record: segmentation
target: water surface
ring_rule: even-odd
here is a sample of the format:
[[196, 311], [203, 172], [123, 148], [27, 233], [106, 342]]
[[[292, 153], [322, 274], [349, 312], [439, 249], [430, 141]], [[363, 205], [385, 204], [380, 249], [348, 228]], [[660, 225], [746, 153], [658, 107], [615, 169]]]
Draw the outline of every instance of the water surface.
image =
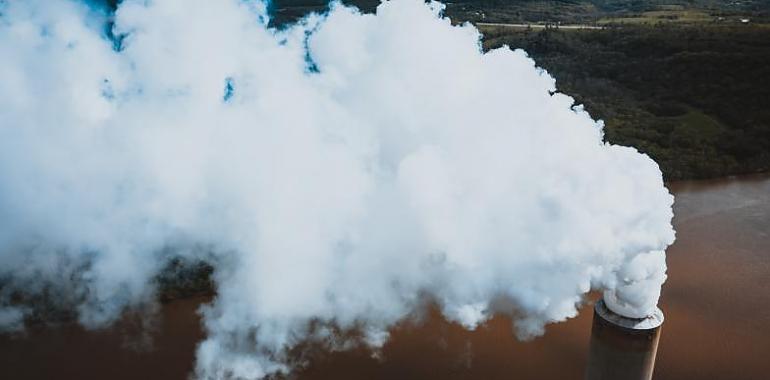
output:
[[[664, 287], [661, 306], [666, 315], [659, 350], [655, 379], [660, 380], [703, 379], [726, 380], [765, 380], [770, 372], [770, 176], [757, 176], [723, 180], [673, 183], [669, 186], [676, 196], [674, 223], [677, 231], [677, 241], [668, 251], [669, 279]], [[298, 379], [491, 379], [582, 379], [585, 365], [592, 317], [589, 305], [576, 319], [548, 327], [546, 335], [531, 342], [519, 342], [514, 339], [510, 320], [499, 316], [472, 333], [441, 319], [433, 310], [423, 324], [404, 323], [393, 330], [392, 338], [378, 358], [363, 350], [315, 355], [310, 366], [298, 374]], [[104, 331], [87, 332], [76, 326], [30, 329], [25, 336], [0, 336], [0, 379], [186, 379], [193, 367], [195, 345], [204, 337], [195, 308], [207, 298], [194, 298], [167, 303], [150, 326], [151, 333], [146, 335], [146, 325], [131, 317]]]

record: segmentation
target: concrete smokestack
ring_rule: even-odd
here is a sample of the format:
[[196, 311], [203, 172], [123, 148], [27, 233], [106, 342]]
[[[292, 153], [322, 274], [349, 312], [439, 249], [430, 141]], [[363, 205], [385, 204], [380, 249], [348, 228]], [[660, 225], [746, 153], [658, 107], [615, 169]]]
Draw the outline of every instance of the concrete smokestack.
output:
[[616, 313], [609, 309], [603, 299], [595, 304], [588, 362], [585, 380], [648, 380], [652, 379], [661, 326], [664, 319], [662, 311], [658, 308], [650, 315], [644, 318], [629, 318]]

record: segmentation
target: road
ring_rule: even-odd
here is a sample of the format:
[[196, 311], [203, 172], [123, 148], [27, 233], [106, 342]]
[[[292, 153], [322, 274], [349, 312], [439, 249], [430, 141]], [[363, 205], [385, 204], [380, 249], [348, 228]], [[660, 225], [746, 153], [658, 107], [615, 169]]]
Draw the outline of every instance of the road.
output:
[[580, 24], [567, 24], [563, 25], [549, 24], [522, 24], [500, 23], [488, 23], [480, 22], [474, 25], [481, 27], [497, 26], [501, 27], [522, 28], [543, 29], [547, 28], [560, 29], [577, 30], [586, 29], [597, 30], [604, 29], [604, 27], [592, 25]]

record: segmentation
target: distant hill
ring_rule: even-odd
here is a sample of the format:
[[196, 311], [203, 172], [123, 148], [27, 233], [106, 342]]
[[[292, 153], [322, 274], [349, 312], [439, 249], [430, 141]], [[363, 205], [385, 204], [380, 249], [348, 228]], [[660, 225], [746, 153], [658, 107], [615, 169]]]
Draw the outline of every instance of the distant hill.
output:
[[[574, 23], [592, 23], [604, 18], [631, 16], [650, 11], [675, 12], [695, 9], [715, 17], [722, 15], [749, 15], [770, 20], [770, 0], [751, 0], [731, 1], [709, 0], [493, 0], [452, 0], [443, 2], [447, 5], [446, 14], [457, 21], [488, 22], [551, 22]], [[272, 0], [271, 11], [274, 19], [273, 24], [278, 25], [295, 20], [310, 12], [321, 12], [328, 8], [328, 0]], [[366, 12], [372, 12], [380, 2], [379, 0], [342, 0], [344, 4], [353, 5]]]
[[[770, 19], [770, 0], [742, 0], [738, 1], [702, 0], [446, 0], [447, 15], [458, 21], [517, 22], [556, 22], [579, 23], [594, 22], [603, 17], [610, 17], [659, 10], [696, 9], [717, 13], [736, 14], [751, 14], [761, 18]], [[279, 25], [296, 20], [311, 12], [322, 12], [328, 9], [329, 0], [270, 0], [269, 5], [274, 25]], [[365, 12], [372, 12], [381, 0], [341, 0], [345, 4], [355, 6]], [[122, 0], [82, 0], [95, 5], [115, 9]]]
[[[766, 105], [770, 89], [757, 81], [770, 75], [767, 63], [770, 59], [770, 0], [713, 1], [709, 0], [455, 0], [447, 2], [446, 14], [455, 22], [536, 24], [594, 24], [612, 27], [602, 30], [532, 29], [481, 25], [485, 49], [504, 45], [523, 48], [556, 78], [560, 90], [573, 96], [595, 116], [606, 120], [606, 139], [611, 142], [636, 147], [656, 159], [668, 180], [711, 177], [770, 170], [770, 114]], [[274, 24], [278, 25], [295, 19], [310, 11], [323, 11], [327, 6], [325, 0], [276, 0], [273, 4]], [[355, 5], [364, 11], [373, 11], [379, 0], [349, 0], [344, 3]], [[741, 19], [751, 19], [749, 26], [742, 23]]]
[[[606, 139], [611, 142], [636, 147], [656, 159], [668, 180], [711, 177], [770, 170], [770, 88], [761, 81], [770, 76], [770, 0], [715, 1], [708, 0], [447, 0], [446, 14], [455, 22], [475, 22], [483, 32], [485, 49], [507, 45], [514, 48], [523, 48], [556, 78], [560, 90], [573, 96], [595, 116], [606, 121]], [[311, 12], [322, 12], [329, 8], [327, 0], [275, 0], [270, 5], [271, 23], [278, 28]], [[600, 29], [540, 28], [485, 25], [481, 23], [551, 24], [594, 24], [609, 27]], [[345, 4], [354, 5], [366, 12], [374, 11], [380, 0], [343, 0]], [[93, 4], [107, 4], [114, 9], [117, 0], [87, 0]]]
[[738, 23], [715, 23], [703, 24], [669, 23], [652, 25], [633, 24], [597, 30], [535, 29], [503, 27], [484, 27], [484, 48], [489, 49], [505, 45], [526, 50], [539, 65], [555, 76], [559, 90], [574, 97], [594, 116], [606, 121], [605, 136], [609, 142], [635, 147], [652, 156], [660, 165], [667, 180], [717, 177], [770, 170], [770, 88], [762, 81], [770, 75], [770, 28], [762, 25], [745, 25]]
[[713, 0], [552, 0], [548, 1], [540, 0], [458, 0], [448, 2], [447, 14], [462, 20], [481, 22], [543, 22], [586, 23], [595, 22], [603, 18], [611, 18], [635, 16], [645, 12], [678, 12], [694, 10], [716, 17], [722, 16], [749, 15], [765, 19], [770, 17], [770, 0], [717, 1]]

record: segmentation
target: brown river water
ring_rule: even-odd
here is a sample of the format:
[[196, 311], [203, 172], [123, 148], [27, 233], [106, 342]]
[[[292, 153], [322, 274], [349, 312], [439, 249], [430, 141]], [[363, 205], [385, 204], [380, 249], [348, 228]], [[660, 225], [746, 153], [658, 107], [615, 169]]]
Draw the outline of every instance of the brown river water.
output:
[[[661, 306], [666, 316], [659, 348], [655, 379], [765, 380], [770, 378], [770, 175], [722, 180], [672, 183], [668, 186], [676, 196], [674, 223], [677, 231], [677, 241], [668, 251], [669, 278], [664, 287]], [[422, 325], [406, 323], [395, 328], [391, 339], [377, 360], [364, 350], [318, 355], [295, 377], [303, 379], [582, 379], [586, 361], [592, 314], [590, 306], [585, 306], [580, 316], [564, 323], [549, 326], [545, 335], [528, 343], [514, 340], [510, 320], [498, 316], [472, 333], [441, 319], [434, 311]], [[164, 304], [148, 330], [131, 317], [104, 331], [86, 332], [76, 326], [32, 328], [23, 336], [0, 335], [0, 379], [186, 379], [193, 369], [195, 345], [204, 338], [196, 308], [207, 298], [192, 298]]]

